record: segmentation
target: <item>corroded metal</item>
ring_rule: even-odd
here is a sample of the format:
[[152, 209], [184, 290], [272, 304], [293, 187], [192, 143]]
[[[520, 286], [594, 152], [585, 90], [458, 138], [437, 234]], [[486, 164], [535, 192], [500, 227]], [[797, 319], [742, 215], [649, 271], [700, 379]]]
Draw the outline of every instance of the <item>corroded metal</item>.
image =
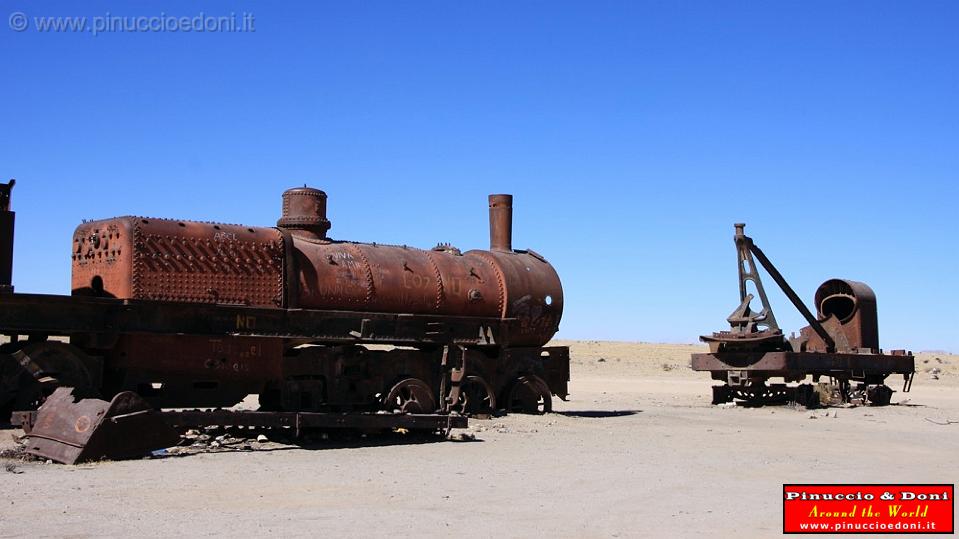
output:
[[562, 288], [556, 271], [543, 257], [531, 251], [513, 251], [510, 246], [511, 208], [508, 195], [491, 195], [490, 226], [496, 240], [491, 251], [423, 250], [410, 247], [327, 240], [326, 194], [319, 190], [299, 187], [284, 193], [283, 214], [275, 228], [128, 217], [83, 223], [74, 234], [73, 271], [74, 295], [182, 302], [391, 313], [446, 315], [511, 319], [513, 344], [523, 346], [544, 345], [556, 331], [562, 314]]
[[[471, 251], [462, 254], [452, 247], [429, 250], [371, 243], [340, 242], [327, 239], [314, 230], [305, 230], [303, 223], [312, 215], [324, 215], [318, 222], [325, 223], [325, 194], [321, 202], [297, 204], [296, 219], [287, 216], [294, 202], [284, 202], [284, 216], [279, 223], [292, 235], [292, 251], [286, 258], [294, 267], [290, 277], [297, 292], [296, 305], [300, 308], [469, 316], [510, 319], [512, 340], [504, 345], [540, 346], [546, 343], [556, 331], [562, 314], [562, 288], [555, 269], [541, 256], [531, 251], [513, 251], [510, 244], [511, 197], [507, 195], [490, 195], [490, 227], [493, 244], [490, 251]], [[291, 200], [316, 200], [298, 191]]]
[[113, 219], [88, 222], [79, 226], [74, 234], [72, 285], [73, 294], [128, 299], [281, 307], [283, 295], [283, 242], [281, 234], [275, 229], [222, 224], [135, 217], [121, 217]]
[[[814, 300], [819, 320], [828, 321], [829, 325], [836, 327], [834, 342], [839, 340], [838, 349], [867, 353], [879, 351], [877, 302], [875, 294], [869, 286], [864, 283], [840, 279], [832, 279], [825, 282], [817, 289]], [[804, 328], [801, 333], [805, 348], [811, 351], [826, 351], [828, 346], [819, 335], [808, 328]]]
[[[494, 194], [490, 200], [492, 249], [464, 252], [446, 243], [427, 251], [406, 246], [337, 241], [327, 238], [326, 193], [306, 187], [287, 190], [277, 228], [130, 217], [82, 223], [73, 235], [73, 296], [7, 294], [0, 298], [0, 332], [14, 340], [0, 350], [0, 413], [23, 402], [27, 408], [41, 404], [53, 388], [68, 382], [108, 397], [134, 392], [152, 408], [229, 407], [250, 394], [258, 394], [264, 411], [276, 413], [346, 414], [361, 417], [392, 407], [409, 412], [490, 413], [521, 401], [534, 412], [547, 410], [552, 395], [566, 399], [570, 357], [566, 347], [542, 347], [558, 329], [563, 307], [562, 287], [555, 269], [535, 251], [511, 249], [511, 196]], [[25, 369], [16, 355], [41, 349], [49, 352], [41, 363], [58, 368]], [[68, 337], [69, 343], [46, 344], [50, 336]], [[381, 344], [400, 345], [390, 351], [367, 346]], [[522, 388], [535, 389], [535, 395], [522, 394]]]
[[179, 442], [179, 435], [158, 417], [151, 406], [134, 393], [126, 392], [118, 394], [109, 402], [74, 394], [74, 388], [59, 387], [40, 408], [27, 436], [26, 451], [30, 454], [67, 464], [104, 459], [114, 460], [141, 456], [153, 450], [173, 446]]
[[327, 196], [325, 192], [304, 186], [304, 187], [290, 189], [284, 192], [282, 198], [282, 214], [277, 223], [277, 227], [290, 230], [298, 230], [302, 234], [307, 235], [315, 239], [324, 239], [331, 226], [326, 214]]
[[[693, 354], [691, 365], [694, 370], [711, 372], [712, 378], [724, 382], [713, 390], [714, 404], [739, 399], [756, 404], [788, 399], [812, 405], [819, 403], [808, 395], [810, 386], [765, 385], [770, 378], [781, 377], [787, 382], [800, 382], [810, 375], [816, 383], [823, 375], [835, 380], [842, 399], [847, 402], [856, 396], [874, 404], [888, 404], [893, 391], [884, 384], [890, 374], [901, 374], [904, 378], [903, 392], [909, 390], [914, 372], [914, 356], [906, 351], [894, 351], [885, 355], [879, 347], [875, 293], [866, 285], [855, 281], [831, 279], [820, 286], [815, 295], [817, 315], [813, 316], [769, 259], [744, 232], [745, 224], [736, 224], [735, 240], [738, 255], [741, 304], [727, 319], [732, 329], [701, 337], [710, 347], [709, 354]], [[763, 288], [753, 254], [809, 323], [798, 335], [786, 339], [777, 325]], [[757, 289], [763, 309], [754, 312], [750, 304], [755, 297], [746, 291], [749, 282]]]
[[512, 195], [504, 194], [491, 194], [489, 198], [490, 251], [512, 252], [512, 205], [513, 199]]

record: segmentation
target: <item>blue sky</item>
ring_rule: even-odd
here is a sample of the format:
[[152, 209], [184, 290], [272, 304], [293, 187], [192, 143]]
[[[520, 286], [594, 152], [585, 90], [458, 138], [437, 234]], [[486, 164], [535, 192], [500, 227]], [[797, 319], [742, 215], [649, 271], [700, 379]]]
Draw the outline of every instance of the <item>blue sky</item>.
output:
[[[446, 240], [464, 249], [487, 246], [486, 193], [515, 194], [514, 244], [538, 250], [556, 266], [565, 284], [566, 310], [560, 333], [565, 338], [690, 342], [725, 325], [725, 318], [738, 303], [732, 223], [740, 220], [808, 303], [818, 283], [835, 276], [868, 282], [877, 292], [882, 346], [959, 351], [956, 218], [959, 160], [959, 7], [953, 2], [301, 2], [62, 2], [0, 0], [0, 177], [18, 178], [13, 204], [18, 212], [15, 281], [18, 292], [68, 293], [71, 231], [81, 220], [131, 214], [273, 225], [282, 189], [306, 183], [328, 191], [334, 238], [427, 246]], [[255, 32], [37, 32], [35, 16], [192, 17], [253, 14]], [[771, 294], [778, 319], [787, 332], [805, 324], [780, 293]], [[16, 33], [8, 17], [23, 12], [29, 28]]]

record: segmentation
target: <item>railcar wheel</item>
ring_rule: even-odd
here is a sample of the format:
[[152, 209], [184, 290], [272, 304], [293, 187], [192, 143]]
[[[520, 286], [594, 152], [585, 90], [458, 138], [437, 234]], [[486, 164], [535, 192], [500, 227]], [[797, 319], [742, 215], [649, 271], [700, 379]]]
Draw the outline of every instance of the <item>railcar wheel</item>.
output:
[[425, 414], [434, 412], [436, 408], [436, 402], [432, 395], [432, 391], [426, 383], [416, 378], [408, 378], [402, 380], [394, 385], [389, 392], [383, 402], [384, 408], [389, 411], [396, 411], [414, 414]]
[[534, 414], [544, 414], [552, 411], [551, 393], [546, 382], [536, 375], [527, 375], [517, 379], [510, 389], [507, 404], [507, 411], [512, 412]]
[[458, 401], [451, 406], [453, 410], [465, 415], [492, 414], [496, 409], [496, 405], [495, 392], [491, 385], [485, 381], [482, 377], [470, 375], [466, 377], [460, 387], [460, 395]]

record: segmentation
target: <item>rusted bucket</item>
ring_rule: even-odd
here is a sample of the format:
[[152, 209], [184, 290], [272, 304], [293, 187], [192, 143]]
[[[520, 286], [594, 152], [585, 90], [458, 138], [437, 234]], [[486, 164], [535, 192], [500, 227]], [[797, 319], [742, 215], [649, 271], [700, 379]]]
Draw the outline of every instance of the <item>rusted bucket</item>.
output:
[[67, 464], [104, 459], [116, 460], [140, 457], [153, 450], [176, 445], [180, 439], [178, 434], [156, 414], [150, 405], [134, 392], [120, 392], [109, 402], [92, 398], [81, 398], [74, 395], [74, 388], [62, 387], [56, 389], [38, 410], [36, 422], [27, 436], [27, 453]]

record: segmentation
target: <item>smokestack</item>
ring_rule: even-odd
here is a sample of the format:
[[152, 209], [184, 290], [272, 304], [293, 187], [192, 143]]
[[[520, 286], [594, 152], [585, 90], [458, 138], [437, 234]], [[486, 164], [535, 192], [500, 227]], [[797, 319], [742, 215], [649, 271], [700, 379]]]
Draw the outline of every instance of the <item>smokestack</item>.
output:
[[513, 199], [512, 195], [504, 194], [490, 194], [489, 199], [490, 248], [491, 251], [512, 252], [512, 203]]
[[282, 216], [277, 223], [278, 227], [291, 230], [316, 239], [325, 239], [331, 224], [326, 216], [327, 196], [325, 192], [304, 186], [305, 187], [286, 190], [283, 194]]
[[15, 212], [11, 211], [11, 202], [12, 190], [16, 182], [12, 178], [7, 184], [0, 183], [0, 293], [13, 293], [12, 278], [15, 216]]

